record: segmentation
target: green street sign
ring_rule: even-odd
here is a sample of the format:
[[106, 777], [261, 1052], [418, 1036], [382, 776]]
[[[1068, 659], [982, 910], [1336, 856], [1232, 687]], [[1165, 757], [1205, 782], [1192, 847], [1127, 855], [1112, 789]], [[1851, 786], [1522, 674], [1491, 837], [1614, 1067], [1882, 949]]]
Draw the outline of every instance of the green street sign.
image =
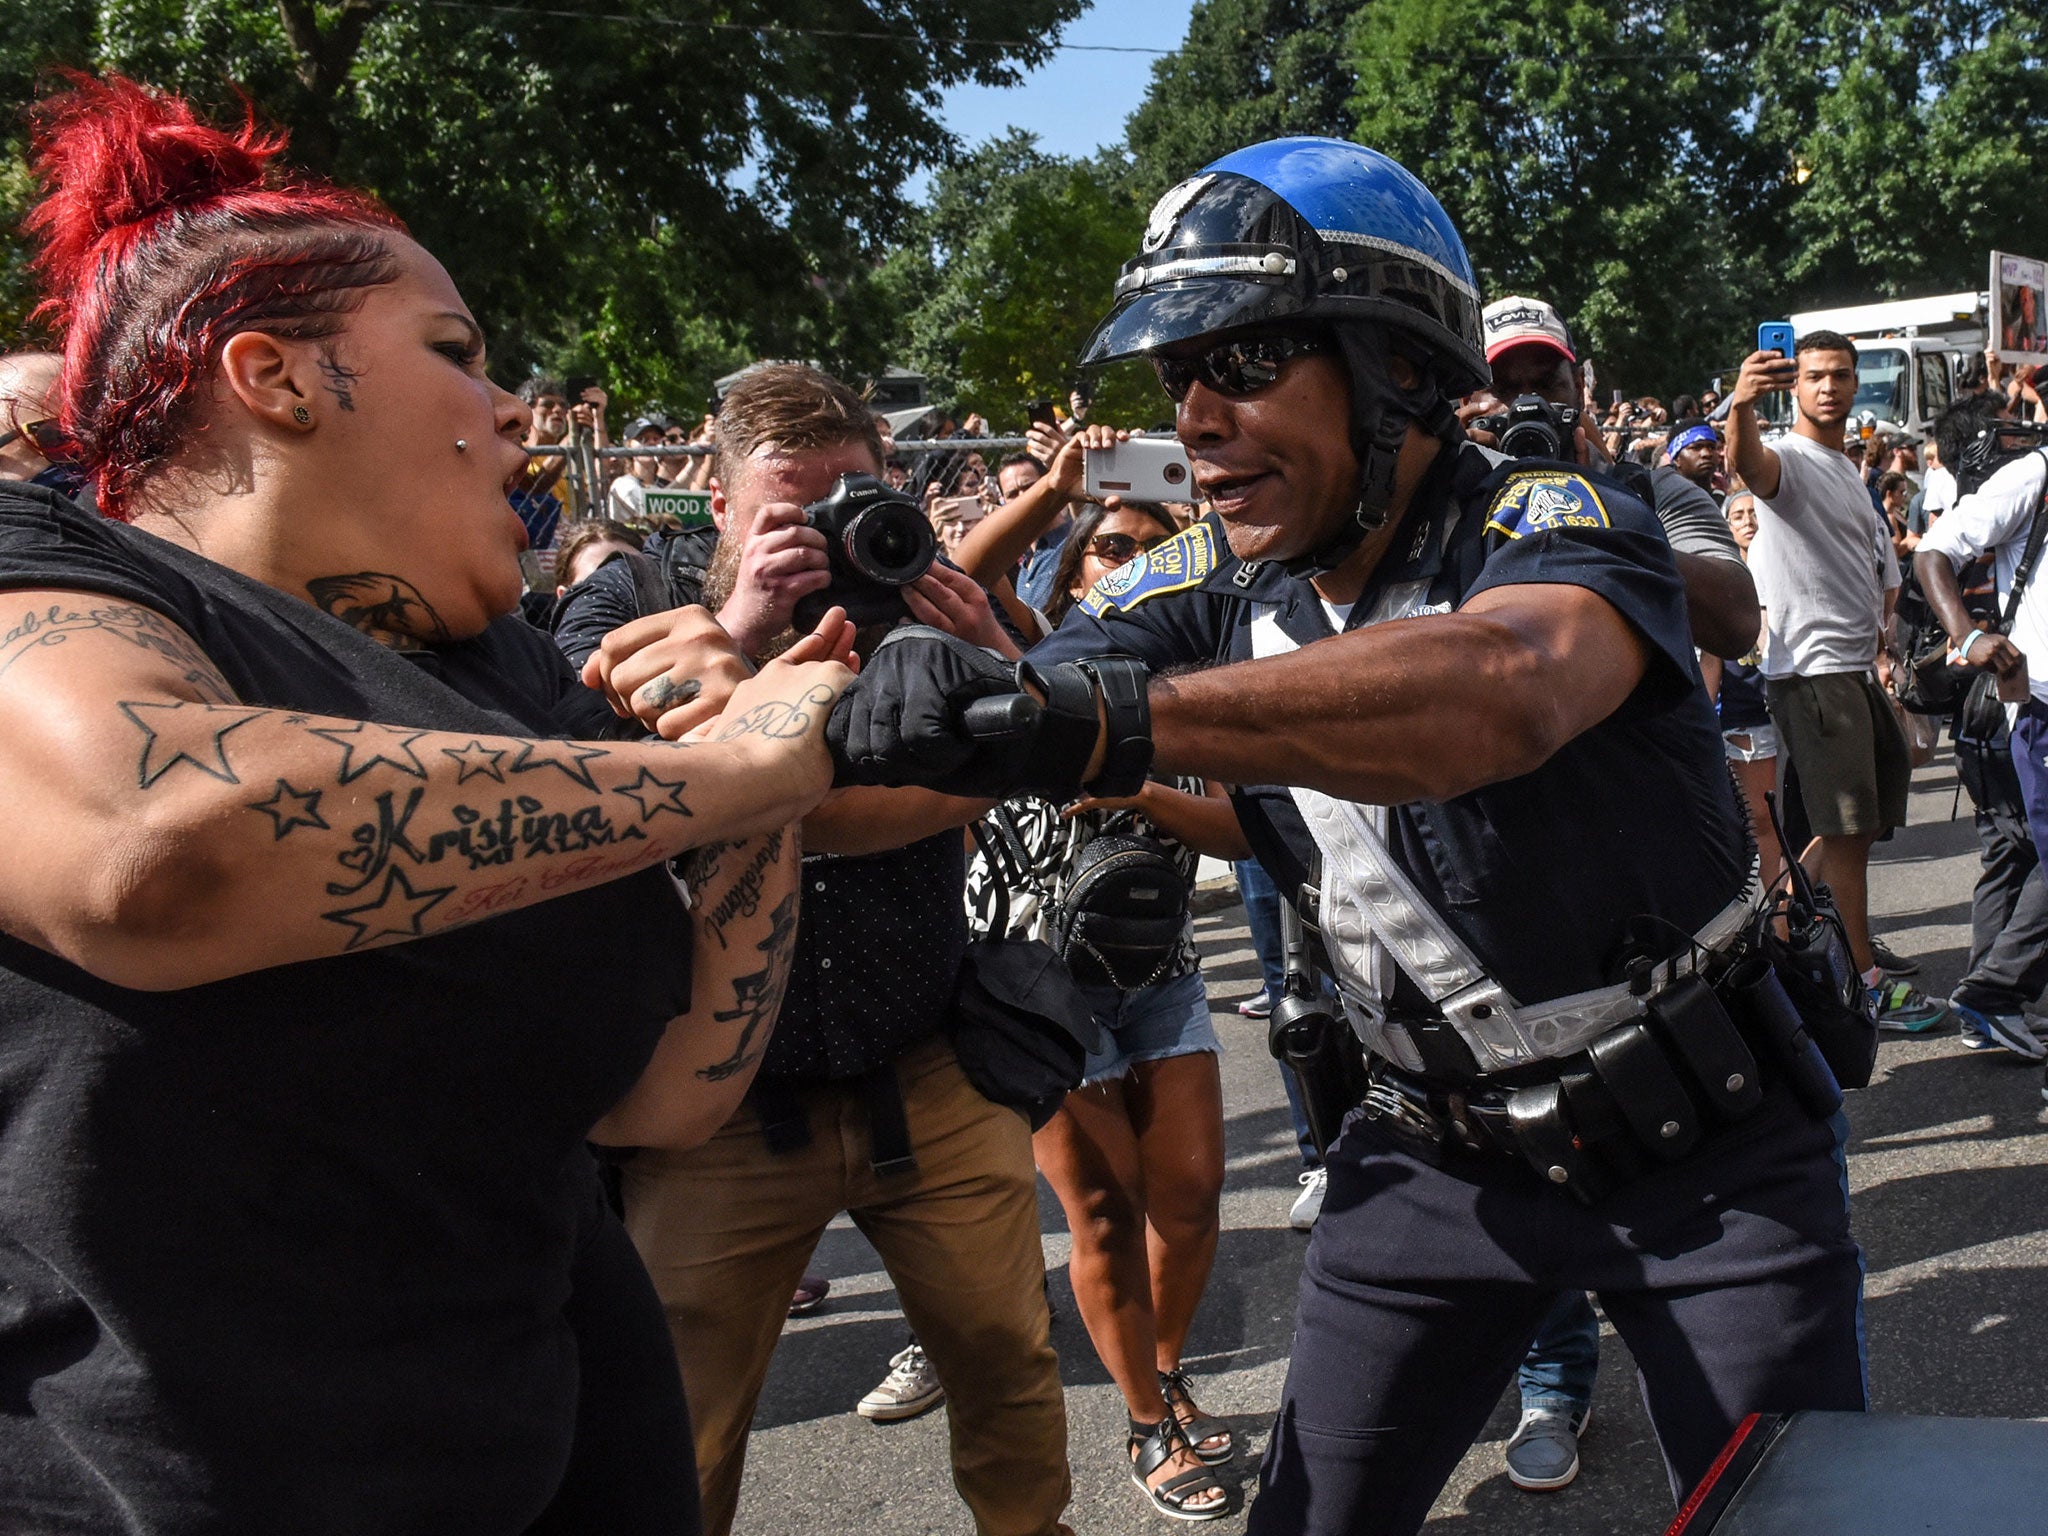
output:
[[649, 487], [645, 494], [645, 513], [650, 520], [669, 521], [684, 529], [711, 525], [711, 493], [707, 490], [685, 490]]

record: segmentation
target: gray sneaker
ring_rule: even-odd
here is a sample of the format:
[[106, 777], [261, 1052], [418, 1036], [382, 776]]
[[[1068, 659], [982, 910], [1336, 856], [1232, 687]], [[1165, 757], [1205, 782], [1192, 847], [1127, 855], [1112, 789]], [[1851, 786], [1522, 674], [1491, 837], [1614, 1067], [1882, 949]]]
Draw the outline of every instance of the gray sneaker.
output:
[[1977, 1036], [1983, 1047], [2003, 1048], [2034, 1062], [2048, 1058], [2048, 1049], [2029, 1027], [2023, 1013], [2004, 1014], [1973, 1008], [1966, 1005], [1952, 1005], [1965, 1034]]
[[876, 1422], [893, 1422], [917, 1416], [942, 1402], [945, 1394], [935, 1371], [921, 1347], [914, 1342], [889, 1360], [891, 1369], [882, 1382], [859, 1401], [855, 1410], [859, 1416]]
[[1580, 1467], [1578, 1440], [1590, 1424], [1591, 1405], [1572, 1413], [1549, 1407], [1527, 1408], [1505, 1450], [1508, 1475], [1515, 1486], [1530, 1491], [1546, 1491], [1564, 1488], [1577, 1477]]

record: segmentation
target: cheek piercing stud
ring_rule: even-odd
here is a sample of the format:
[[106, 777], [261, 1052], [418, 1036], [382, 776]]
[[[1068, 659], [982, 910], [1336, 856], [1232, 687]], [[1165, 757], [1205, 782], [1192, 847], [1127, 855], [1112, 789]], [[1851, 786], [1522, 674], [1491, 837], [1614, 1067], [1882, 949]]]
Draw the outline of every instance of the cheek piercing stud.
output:
[[466, 452], [468, 446], [466, 440], [460, 439], [455, 440], [455, 447], [458, 452]]

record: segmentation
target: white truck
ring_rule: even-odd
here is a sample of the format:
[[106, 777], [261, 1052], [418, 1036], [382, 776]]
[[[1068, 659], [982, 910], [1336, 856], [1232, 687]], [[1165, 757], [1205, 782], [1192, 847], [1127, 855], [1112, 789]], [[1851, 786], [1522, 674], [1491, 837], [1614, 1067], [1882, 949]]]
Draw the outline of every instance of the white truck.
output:
[[[1788, 316], [1797, 336], [1816, 330], [1831, 330], [1851, 338], [1858, 348], [1858, 388], [1852, 413], [1851, 432], [1867, 437], [1873, 432], [1898, 435], [1914, 443], [1930, 434], [1934, 420], [1946, 409], [1954, 396], [1958, 370], [1968, 358], [1981, 358], [1987, 339], [1988, 294], [1962, 292], [1804, 312]], [[1771, 396], [1774, 414], [1790, 412], [1790, 395]]]

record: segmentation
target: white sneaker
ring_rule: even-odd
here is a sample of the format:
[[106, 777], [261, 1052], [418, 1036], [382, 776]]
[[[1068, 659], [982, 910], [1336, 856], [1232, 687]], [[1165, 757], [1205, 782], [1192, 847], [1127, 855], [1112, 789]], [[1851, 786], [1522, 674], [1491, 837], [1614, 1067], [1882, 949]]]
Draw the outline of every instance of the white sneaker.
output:
[[882, 1382], [859, 1401], [855, 1410], [858, 1415], [871, 1421], [892, 1422], [917, 1416], [942, 1402], [945, 1394], [935, 1371], [921, 1347], [914, 1342], [890, 1359], [891, 1370]]
[[1289, 1213], [1290, 1226], [1295, 1230], [1305, 1232], [1312, 1229], [1320, 1214], [1325, 1198], [1327, 1182], [1327, 1169], [1319, 1166], [1302, 1172], [1298, 1180], [1303, 1190], [1293, 1203]]

